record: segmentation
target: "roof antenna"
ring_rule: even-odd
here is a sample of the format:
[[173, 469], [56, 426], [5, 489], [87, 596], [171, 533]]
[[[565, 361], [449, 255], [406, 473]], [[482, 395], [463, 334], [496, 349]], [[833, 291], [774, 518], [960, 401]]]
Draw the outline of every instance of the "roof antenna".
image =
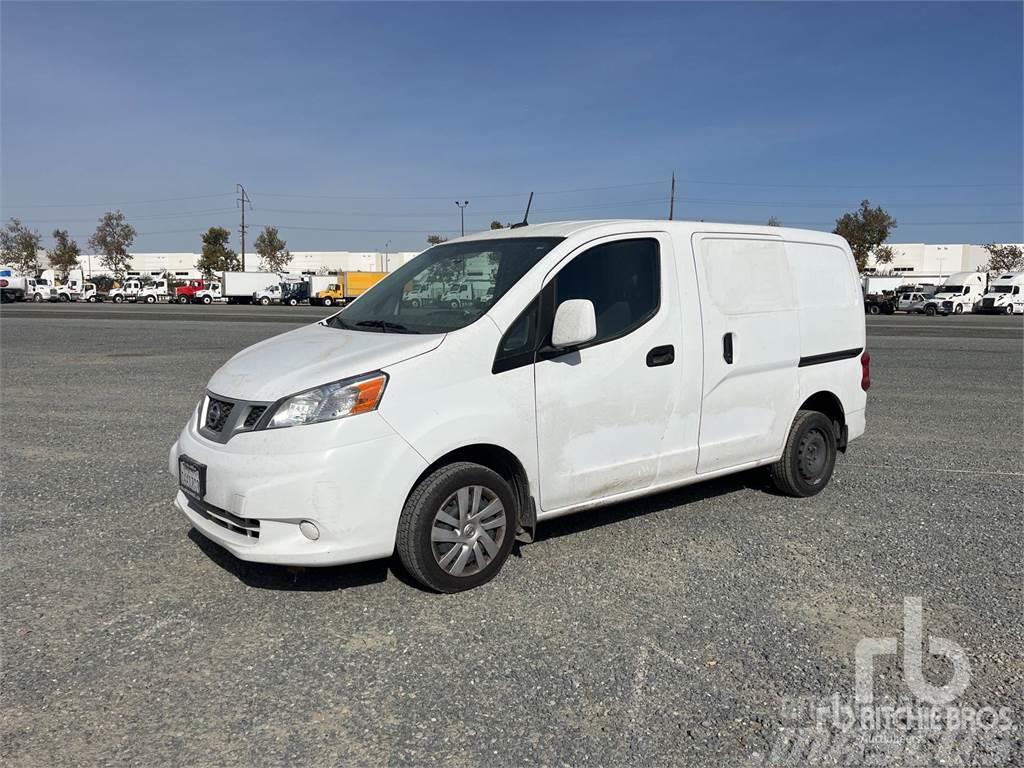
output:
[[522, 222], [517, 223], [512, 225], [511, 228], [512, 229], [528, 226], [528, 217], [531, 205], [534, 192], [530, 192], [528, 203]]

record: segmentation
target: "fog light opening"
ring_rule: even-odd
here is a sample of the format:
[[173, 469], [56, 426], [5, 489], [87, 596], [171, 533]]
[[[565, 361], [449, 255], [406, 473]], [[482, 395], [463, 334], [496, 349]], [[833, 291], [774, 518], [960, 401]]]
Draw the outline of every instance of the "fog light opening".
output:
[[299, 525], [299, 528], [302, 534], [308, 539], [312, 541], [318, 540], [320, 536], [319, 528], [312, 522], [307, 520], [302, 520]]

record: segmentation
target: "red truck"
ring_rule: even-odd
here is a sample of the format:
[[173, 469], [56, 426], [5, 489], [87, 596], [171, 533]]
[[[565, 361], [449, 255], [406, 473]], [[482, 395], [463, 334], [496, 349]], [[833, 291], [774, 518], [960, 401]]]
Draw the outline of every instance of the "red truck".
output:
[[175, 298], [178, 303], [183, 304], [192, 303], [196, 293], [206, 288], [204, 279], [190, 279], [175, 287]]

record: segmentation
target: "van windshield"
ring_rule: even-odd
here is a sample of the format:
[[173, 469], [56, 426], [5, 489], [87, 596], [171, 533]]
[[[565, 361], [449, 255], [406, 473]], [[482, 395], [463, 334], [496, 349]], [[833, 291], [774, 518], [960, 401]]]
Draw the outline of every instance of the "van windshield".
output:
[[[536, 237], [480, 240], [438, 245], [427, 250], [389, 275], [340, 312], [325, 321], [328, 326], [348, 330], [390, 333], [447, 333], [467, 326], [480, 317], [536, 264], [563, 239], [558, 237]], [[464, 288], [467, 273], [475, 276], [472, 283], [480, 289], [471, 293]]]

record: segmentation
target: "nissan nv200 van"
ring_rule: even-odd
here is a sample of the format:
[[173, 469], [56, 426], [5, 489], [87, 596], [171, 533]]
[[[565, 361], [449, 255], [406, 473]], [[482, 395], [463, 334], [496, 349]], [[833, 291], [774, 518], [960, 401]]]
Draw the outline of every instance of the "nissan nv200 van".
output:
[[[334, 565], [397, 555], [411, 575], [431, 589], [451, 593], [483, 584], [500, 571], [518, 535], [530, 540], [537, 525], [548, 519], [764, 465], [782, 493], [802, 498], [822, 492], [840, 452], [864, 432], [869, 370], [860, 284], [849, 246], [836, 235], [794, 229], [671, 221], [588, 221], [543, 224], [483, 233], [436, 245], [396, 270], [347, 307], [323, 320], [263, 341], [236, 354], [217, 371], [170, 452], [169, 467], [179, 486], [175, 504], [197, 530], [243, 560], [301, 566]], [[487, 276], [486, 300], [449, 304], [409, 300], [418, 285], [465, 285], [467, 275]]]

